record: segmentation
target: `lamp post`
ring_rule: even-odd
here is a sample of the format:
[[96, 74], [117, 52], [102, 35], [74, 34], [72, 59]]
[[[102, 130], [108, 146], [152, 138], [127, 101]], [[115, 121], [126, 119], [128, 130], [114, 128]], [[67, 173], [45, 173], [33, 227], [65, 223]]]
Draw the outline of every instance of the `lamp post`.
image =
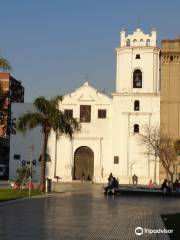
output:
[[32, 161], [33, 155], [34, 145], [31, 145], [30, 150], [30, 165], [29, 180], [29, 196], [31, 196], [31, 192], [32, 182]]

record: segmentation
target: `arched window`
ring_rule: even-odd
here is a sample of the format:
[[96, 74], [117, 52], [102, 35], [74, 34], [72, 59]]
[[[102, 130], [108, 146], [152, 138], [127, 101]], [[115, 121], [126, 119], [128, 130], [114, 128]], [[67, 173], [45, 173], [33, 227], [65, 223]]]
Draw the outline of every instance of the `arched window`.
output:
[[138, 41], [135, 39], [132, 41], [135, 43]]
[[130, 46], [130, 39], [127, 39], [126, 42], [126, 46]]
[[139, 111], [140, 109], [140, 104], [139, 100], [135, 100], [134, 103], [134, 111]]
[[134, 126], [134, 133], [139, 133], [139, 126], [140, 125], [136, 124]]
[[136, 69], [133, 74], [133, 88], [142, 88], [142, 74], [141, 70], [137, 69]]
[[144, 40], [142, 39], [140, 39], [140, 46], [143, 46]]
[[146, 46], [150, 46], [150, 39], [147, 39], [146, 42]]

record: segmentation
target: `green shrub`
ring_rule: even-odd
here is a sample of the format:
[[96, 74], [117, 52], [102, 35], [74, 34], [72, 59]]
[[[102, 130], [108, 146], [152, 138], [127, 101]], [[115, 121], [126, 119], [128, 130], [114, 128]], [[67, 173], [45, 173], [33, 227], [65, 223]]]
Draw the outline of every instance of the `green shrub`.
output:
[[22, 186], [26, 184], [29, 179], [31, 173], [30, 168], [29, 166], [23, 166], [18, 168], [17, 167], [16, 174], [17, 174], [16, 183], [17, 184], [20, 186]]

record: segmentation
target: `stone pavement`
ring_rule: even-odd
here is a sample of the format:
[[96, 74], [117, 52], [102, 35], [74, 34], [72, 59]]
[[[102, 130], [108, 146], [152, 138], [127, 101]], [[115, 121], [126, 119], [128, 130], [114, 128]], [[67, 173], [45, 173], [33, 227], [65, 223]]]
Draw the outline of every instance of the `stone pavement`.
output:
[[45, 197], [38, 197], [27, 200], [20, 201], [12, 203], [0, 204], [0, 240], [87, 240], [106, 240], [157, 239], [169, 239], [166, 234], [143, 234], [137, 237], [134, 232], [136, 227], [155, 229], [165, 229], [160, 217], [160, 213], [171, 213], [178, 212], [180, 207], [180, 200], [176, 198], [154, 197], [118, 196], [116, 197], [103, 195], [102, 186], [83, 183], [75, 184], [58, 184], [56, 188], [59, 192], [48, 195]]

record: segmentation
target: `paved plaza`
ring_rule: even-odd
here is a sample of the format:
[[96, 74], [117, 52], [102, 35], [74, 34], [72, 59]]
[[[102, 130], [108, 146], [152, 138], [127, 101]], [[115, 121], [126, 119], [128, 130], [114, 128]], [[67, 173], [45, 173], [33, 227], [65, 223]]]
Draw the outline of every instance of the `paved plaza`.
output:
[[74, 184], [59, 184], [57, 188], [60, 191], [57, 193], [53, 193], [44, 197], [37, 197], [13, 202], [0, 204], [0, 239], [3, 240], [75, 240], [106, 240], [141, 239], [169, 239], [166, 234], [144, 234], [140, 236], [136, 236], [134, 231], [136, 227], [155, 229], [164, 228], [160, 215], [162, 213], [171, 213], [178, 212], [180, 207], [180, 199], [175, 198], [132, 196], [104, 196], [101, 185], [96, 185], [84, 183]]

